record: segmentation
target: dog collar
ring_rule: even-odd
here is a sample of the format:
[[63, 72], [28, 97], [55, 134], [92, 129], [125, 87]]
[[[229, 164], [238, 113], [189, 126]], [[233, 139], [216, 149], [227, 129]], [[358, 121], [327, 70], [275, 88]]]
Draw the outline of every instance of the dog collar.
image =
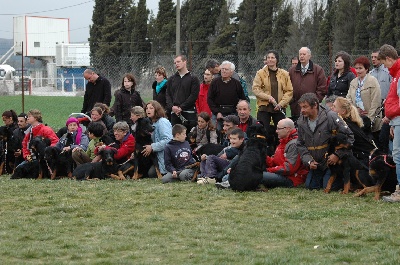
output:
[[256, 138], [260, 138], [265, 139], [267, 138], [263, 135], [261, 135], [257, 134], [256, 137]]
[[372, 161], [373, 162], [377, 157], [383, 157], [384, 159], [384, 163], [388, 166], [392, 168], [395, 168], [396, 166], [397, 165], [392, 165], [388, 163], [386, 159], [387, 157], [387, 155], [379, 155], [375, 157], [369, 161], [369, 163], [370, 165]]

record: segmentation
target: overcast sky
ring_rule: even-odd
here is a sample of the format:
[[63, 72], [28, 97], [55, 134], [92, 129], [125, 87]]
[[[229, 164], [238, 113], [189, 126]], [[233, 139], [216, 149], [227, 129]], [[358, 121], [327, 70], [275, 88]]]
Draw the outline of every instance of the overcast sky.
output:
[[[45, 0], [14, 0], [8, 1], [0, 0], [1, 5], [0, 14], [0, 38], [11, 39], [13, 38], [13, 17], [26, 15], [33, 16], [38, 16], [64, 18], [69, 18], [70, 24], [70, 42], [87, 42], [89, 35], [89, 27], [92, 23], [91, 19], [95, 2], [94, 0], [71, 0], [67, 1]], [[158, 4], [159, 0], [146, 0], [147, 8], [153, 10], [154, 14], [157, 15], [158, 9]], [[236, 0], [236, 8], [241, 1], [242, 0]], [[136, 4], [139, 0], [135, 0]], [[180, 0], [181, 4], [184, 0]]]
[[[94, 0], [71, 0], [67, 1], [45, 0], [12, 0], [5, 4], [6, 1], [0, 1], [2, 3], [0, 11], [0, 38], [13, 39], [13, 17], [26, 15], [33, 16], [39, 16], [63, 18], [70, 18], [70, 42], [87, 42], [89, 35], [89, 25], [92, 24], [92, 16], [94, 4]], [[158, 12], [158, 4], [159, 0], [148, 0], [146, 1], [148, 9], [152, 9], [155, 14]]]

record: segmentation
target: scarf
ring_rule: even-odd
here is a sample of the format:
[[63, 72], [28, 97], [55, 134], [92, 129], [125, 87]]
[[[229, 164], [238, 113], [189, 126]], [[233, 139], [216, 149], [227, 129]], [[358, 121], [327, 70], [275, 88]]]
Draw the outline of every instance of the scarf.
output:
[[156, 93], [158, 94], [161, 90], [161, 89], [165, 84], [167, 81], [167, 79], [165, 79], [159, 83], [157, 83], [156, 88]]

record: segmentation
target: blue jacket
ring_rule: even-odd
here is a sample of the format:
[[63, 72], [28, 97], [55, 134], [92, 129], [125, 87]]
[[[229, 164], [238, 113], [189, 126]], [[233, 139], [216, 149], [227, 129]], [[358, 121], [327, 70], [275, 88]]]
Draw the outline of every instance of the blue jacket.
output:
[[166, 174], [167, 172], [165, 168], [164, 161], [164, 151], [165, 147], [167, 144], [172, 138], [172, 126], [170, 122], [165, 118], [160, 118], [159, 120], [154, 123], [153, 124], [155, 130], [153, 131], [152, 138], [153, 143], [151, 144], [152, 150], [156, 153], [158, 161], [160, 171], [162, 174]]
[[164, 159], [165, 167], [167, 171], [172, 173], [174, 171], [180, 171], [184, 170], [186, 166], [190, 165], [196, 162], [192, 156], [192, 152], [189, 144], [187, 141], [183, 142], [172, 140], [165, 146]]

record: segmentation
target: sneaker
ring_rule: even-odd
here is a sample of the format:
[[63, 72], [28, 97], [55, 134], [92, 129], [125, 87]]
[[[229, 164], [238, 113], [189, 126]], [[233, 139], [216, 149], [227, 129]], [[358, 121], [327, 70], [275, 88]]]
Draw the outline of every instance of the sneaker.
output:
[[400, 202], [400, 189], [399, 185], [396, 185], [396, 189], [394, 193], [393, 193], [389, 196], [383, 196], [382, 199], [383, 201], [390, 202]]
[[225, 181], [223, 182], [215, 183], [215, 186], [219, 189], [230, 189], [230, 185], [229, 181]]
[[214, 178], [204, 177], [206, 178], [202, 178], [198, 179], [197, 184], [215, 184], [216, 182], [215, 178]]

